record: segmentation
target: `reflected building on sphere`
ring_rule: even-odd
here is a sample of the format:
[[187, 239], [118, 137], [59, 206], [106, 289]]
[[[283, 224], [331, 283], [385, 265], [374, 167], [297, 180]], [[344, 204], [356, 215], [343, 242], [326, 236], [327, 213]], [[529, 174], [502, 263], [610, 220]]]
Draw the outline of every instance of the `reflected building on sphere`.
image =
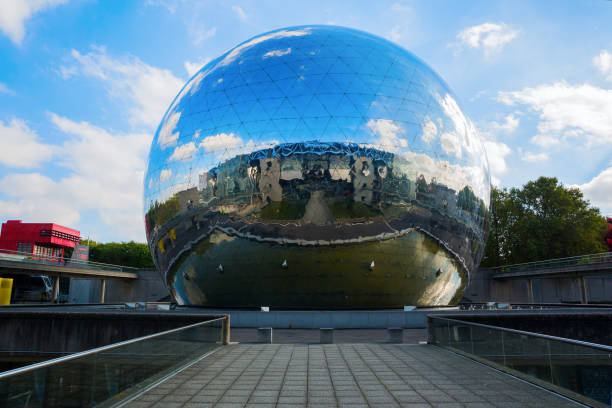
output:
[[165, 114], [152, 142], [145, 182], [144, 202], [148, 242], [155, 262], [178, 304], [226, 307], [327, 308], [391, 308], [406, 305], [456, 305], [483, 253], [491, 184], [484, 147], [471, 121], [465, 116], [445, 82], [419, 58], [391, 42], [360, 31], [332, 26], [304, 26], [277, 30], [249, 39], [204, 66], [182, 89]]

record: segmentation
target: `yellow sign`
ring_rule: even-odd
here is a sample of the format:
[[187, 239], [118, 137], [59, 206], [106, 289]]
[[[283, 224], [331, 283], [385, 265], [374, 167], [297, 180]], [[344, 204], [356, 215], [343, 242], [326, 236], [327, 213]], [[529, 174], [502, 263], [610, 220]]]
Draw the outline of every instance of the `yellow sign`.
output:
[[9, 278], [0, 278], [0, 305], [9, 305], [10, 303], [12, 289], [13, 279]]

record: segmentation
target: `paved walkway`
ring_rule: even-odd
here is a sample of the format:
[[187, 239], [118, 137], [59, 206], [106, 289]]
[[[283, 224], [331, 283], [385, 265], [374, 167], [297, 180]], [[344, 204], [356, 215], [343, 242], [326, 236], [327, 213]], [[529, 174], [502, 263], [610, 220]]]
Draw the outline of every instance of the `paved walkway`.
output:
[[373, 407], [538, 407], [575, 407], [575, 404], [514, 378], [431, 345], [334, 344], [330, 345], [238, 345], [221, 347], [216, 352], [130, 402], [129, 407], [218, 407], [251, 407], [255, 408], [290, 407], [348, 407], [352, 408]]

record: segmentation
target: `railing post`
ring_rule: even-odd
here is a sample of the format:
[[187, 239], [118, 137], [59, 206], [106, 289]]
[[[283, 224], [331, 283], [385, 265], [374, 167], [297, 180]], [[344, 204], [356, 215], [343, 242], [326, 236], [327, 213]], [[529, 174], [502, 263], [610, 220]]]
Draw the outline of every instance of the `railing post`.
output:
[[59, 276], [55, 276], [53, 282], [53, 286], [52, 301], [55, 303], [57, 303], [58, 299], [59, 287]]
[[533, 283], [532, 279], [527, 279], [527, 285], [528, 299], [528, 303], [533, 304], [535, 303], [535, 298], [533, 290]]
[[106, 280], [102, 278], [101, 282], [100, 301], [100, 302], [102, 305], [105, 301], [106, 283]]
[[584, 304], [588, 304], [588, 296], [586, 284], [584, 276], [580, 276], [582, 277], [579, 277], [579, 283], [581, 294], [581, 303]]
[[230, 315], [227, 315], [223, 321], [222, 322], [222, 344], [227, 346], [230, 342]]
[[433, 318], [431, 315], [427, 315], [427, 323], [428, 339], [428, 343], [431, 344], [436, 344], [435, 331], [434, 325], [435, 323]]
[[505, 349], [504, 338], [504, 331], [501, 331], [501, 344], [503, 359], [503, 366], [505, 366], [507, 365]]

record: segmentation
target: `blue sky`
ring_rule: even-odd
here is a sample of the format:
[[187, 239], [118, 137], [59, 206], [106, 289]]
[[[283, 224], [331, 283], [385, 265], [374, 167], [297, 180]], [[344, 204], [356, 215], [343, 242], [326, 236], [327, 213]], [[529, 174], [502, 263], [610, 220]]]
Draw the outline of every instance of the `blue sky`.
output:
[[149, 143], [166, 109], [187, 79], [206, 62], [252, 36], [281, 27], [308, 24], [334, 24], [360, 29], [385, 37], [419, 56], [444, 78], [456, 94], [464, 110], [484, 137], [495, 185], [508, 187], [519, 186], [542, 175], [557, 177], [564, 185], [577, 186], [603, 214], [612, 214], [612, 2], [608, 1], [352, 1], [237, 1], [221, 2], [178, 0], [118, 1], [56, 0], [2, 0], [0, 4], [0, 221], [18, 218], [31, 222], [52, 221], [81, 230], [82, 235], [100, 241], [145, 239], [142, 212], [142, 183]]

